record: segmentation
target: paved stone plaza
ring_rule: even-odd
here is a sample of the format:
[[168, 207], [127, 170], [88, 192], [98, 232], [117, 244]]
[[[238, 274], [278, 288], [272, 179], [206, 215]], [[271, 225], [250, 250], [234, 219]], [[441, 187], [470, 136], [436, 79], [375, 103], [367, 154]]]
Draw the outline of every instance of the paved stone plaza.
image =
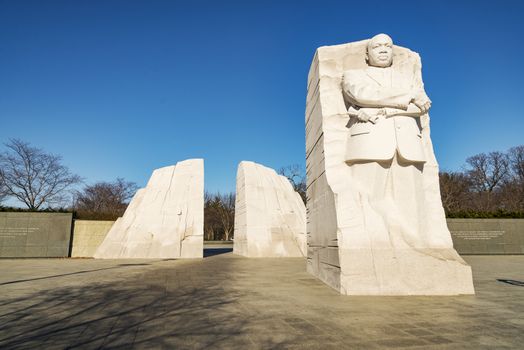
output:
[[473, 268], [476, 295], [459, 297], [344, 297], [305, 272], [305, 260], [300, 258], [244, 258], [216, 249], [206, 250], [207, 258], [191, 260], [103, 260], [81, 259], [24, 259], [0, 260], [0, 348], [11, 349], [99, 348], [192, 349], [220, 348], [225, 349], [366, 349], [389, 348], [432, 349], [488, 349], [521, 348], [524, 343], [524, 287], [500, 282], [496, 279], [524, 280], [524, 256], [465, 256]]

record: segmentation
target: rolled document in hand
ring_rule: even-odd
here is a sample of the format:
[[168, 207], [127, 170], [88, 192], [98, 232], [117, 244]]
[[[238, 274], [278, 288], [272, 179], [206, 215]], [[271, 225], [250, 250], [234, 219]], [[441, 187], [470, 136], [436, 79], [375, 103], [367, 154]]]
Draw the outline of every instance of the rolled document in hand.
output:
[[[368, 112], [374, 110], [377, 117], [381, 116], [386, 117], [400, 116], [398, 115], [406, 116], [419, 117], [424, 114], [417, 106], [413, 104], [409, 104], [407, 110], [386, 107], [384, 108], [365, 108]], [[358, 117], [359, 109], [357, 109], [353, 106], [350, 106], [348, 110], [348, 115], [351, 117]], [[374, 123], [379, 119], [374, 117], [374, 120], [369, 120]]]

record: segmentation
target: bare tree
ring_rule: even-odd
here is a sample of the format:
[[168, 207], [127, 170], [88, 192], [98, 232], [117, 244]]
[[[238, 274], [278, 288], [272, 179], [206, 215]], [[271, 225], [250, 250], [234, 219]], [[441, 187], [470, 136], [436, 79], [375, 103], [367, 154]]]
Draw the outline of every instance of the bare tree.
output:
[[497, 187], [501, 185], [508, 175], [509, 169], [509, 161], [506, 154], [499, 152], [492, 152], [488, 154], [483, 153], [467, 158], [466, 161], [469, 167], [467, 172], [474, 190], [478, 192], [493, 192]]
[[224, 240], [229, 241], [234, 231], [235, 202], [235, 193], [222, 194], [218, 193], [216, 196], [217, 202], [221, 204], [217, 206], [217, 210], [218, 214], [224, 233]]
[[460, 172], [442, 172], [439, 174], [441, 197], [443, 206], [446, 212], [447, 213], [459, 211], [466, 209], [465, 205], [468, 201], [470, 183], [466, 175]]
[[524, 144], [519, 146], [513, 147], [508, 150], [508, 155], [510, 167], [513, 177], [517, 180], [522, 184], [524, 184]]
[[[4, 201], [7, 196], [7, 192], [5, 186], [1, 180], [0, 178], [0, 204]], [[2, 172], [0, 169], [0, 173]]]
[[79, 176], [71, 173], [67, 167], [61, 164], [61, 157], [56, 155], [45, 153], [42, 149], [30, 146], [29, 143], [16, 139], [12, 139], [6, 144], [7, 150], [0, 155], [0, 183], [4, 184], [7, 195], [15, 198], [26, 205], [31, 210], [36, 210], [45, 205], [49, 207], [56, 205], [63, 204], [69, 196], [71, 187], [82, 180]]
[[220, 222], [218, 216], [214, 207], [214, 195], [206, 191], [204, 195], [204, 240], [215, 240], [220, 226]]
[[498, 208], [496, 209], [512, 212], [524, 212], [524, 183], [520, 182], [516, 179], [514, 179], [505, 183], [498, 192]]
[[234, 232], [235, 198], [235, 193], [222, 194], [218, 193], [212, 194], [206, 191], [204, 199], [204, 234], [206, 240], [218, 240], [216, 239], [230, 240]]
[[137, 185], [133, 182], [128, 182], [121, 178], [117, 178], [114, 182], [99, 182], [92, 185], [85, 186], [82, 191], [76, 191], [74, 208], [82, 215], [88, 215], [92, 218], [109, 218], [113, 219], [123, 215], [129, 201], [135, 193], [137, 189]]
[[299, 193], [304, 203], [306, 203], [306, 186], [307, 188], [305, 171], [303, 167], [297, 164], [289, 165], [288, 166], [282, 167], [278, 170], [278, 174], [285, 176], [289, 180], [293, 187], [295, 191]]
[[483, 153], [467, 158], [466, 162], [469, 167], [466, 172], [471, 185], [471, 189], [476, 193], [475, 199], [473, 204], [475, 209], [483, 211], [492, 211], [497, 206], [496, 203], [500, 199], [498, 193], [501, 188], [506, 182], [509, 176], [509, 160], [506, 154], [499, 152], [490, 152], [488, 155]]
[[507, 155], [509, 160], [510, 176], [509, 178], [502, 187], [500, 192], [501, 200], [501, 204], [505, 210], [518, 212], [519, 211], [524, 211], [524, 145], [513, 147], [508, 150]]

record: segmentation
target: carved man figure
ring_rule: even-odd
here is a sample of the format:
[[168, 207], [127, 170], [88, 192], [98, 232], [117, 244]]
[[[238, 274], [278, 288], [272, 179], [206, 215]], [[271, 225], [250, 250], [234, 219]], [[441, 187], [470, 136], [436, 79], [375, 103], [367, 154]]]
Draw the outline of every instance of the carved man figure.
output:
[[347, 161], [374, 160], [380, 161], [392, 159], [398, 149], [398, 156], [409, 162], [423, 163], [426, 161], [421, 142], [421, 124], [418, 118], [429, 110], [431, 103], [425, 92], [419, 72], [407, 70], [403, 71], [399, 68], [392, 66], [393, 60], [393, 41], [387, 34], [379, 34], [372, 38], [367, 45], [367, 59], [368, 67], [364, 70], [350, 70], [345, 72], [343, 80], [346, 96], [351, 106], [350, 111], [352, 118], [350, 132], [352, 136], [348, 145], [347, 155]]
[[420, 56], [410, 49], [394, 45], [390, 37], [383, 33], [370, 39], [344, 44], [319, 47], [315, 53], [308, 76], [308, 86], [305, 119], [306, 123], [307, 202], [307, 270], [327, 284], [347, 295], [453, 295], [474, 293], [471, 270], [454, 249], [441, 201], [438, 174], [438, 167], [430, 137], [429, 109], [432, 105], [423, 88]]
[[416, 70], [412, 67], [396, 67], [393, 61], [393, 41], [388, 35], [380, 34], [368, 41], [366, 59], [368, 68], [345, 71], [343, 78], [343, 88], [349, 107], [350, 123], [346, 154], [346, 162], [351, 168], [352, 178], [365, 200], [367, 219], [368, 234], [374, 242], [380, 246], [428, 246], [430, 240], [421, 224], [427, 221], [424, 217], [425, 200], [422, 172], [427, 158], [424, 145], [423, 122], [420, 117], [425, 115], [432, 105], [424, 90], [420, 70]]

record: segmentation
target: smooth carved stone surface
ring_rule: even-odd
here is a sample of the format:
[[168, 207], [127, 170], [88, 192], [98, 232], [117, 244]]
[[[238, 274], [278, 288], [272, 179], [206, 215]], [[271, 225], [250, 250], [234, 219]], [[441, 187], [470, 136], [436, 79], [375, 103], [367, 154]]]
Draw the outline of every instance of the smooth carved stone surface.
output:
[[249, 257], [304, 257], [306, 253], [306, 216], [304, 204], [299, 194], [295, 191], [286, 177], [277, 174], [274, 170], [253, 162], [244, 161], [239, 164], [237, 175], [237, 181], [235, 209], [235, 226], [234, 253]]
[[123, 216], [117, 220], [96, 252], [94, 257], [107, 259], [118, 258], [198, 258], [203, 257], [203, 224], [204, 188], [203, 159], [190, 159], [178, 163], [174, 166], [170, 166], [158, 169], [154, 171], [146, 187], [137, 191]]
[[421, 75], [421, 62], [418, 54], [405, 48], [394, 46], [387, 35], [379, 35], [370, 40], [318, 48], [309, 71], [306, 110], [306, 134], [308, 231], [308, 271], [343, 294], [354, 295], [443, 295], [474, 294], [471, 269], [454, 250], [441, 202], [438, 178], [438, 167], [431, 144], [428, 111], [432, 104], [425, 93]]

